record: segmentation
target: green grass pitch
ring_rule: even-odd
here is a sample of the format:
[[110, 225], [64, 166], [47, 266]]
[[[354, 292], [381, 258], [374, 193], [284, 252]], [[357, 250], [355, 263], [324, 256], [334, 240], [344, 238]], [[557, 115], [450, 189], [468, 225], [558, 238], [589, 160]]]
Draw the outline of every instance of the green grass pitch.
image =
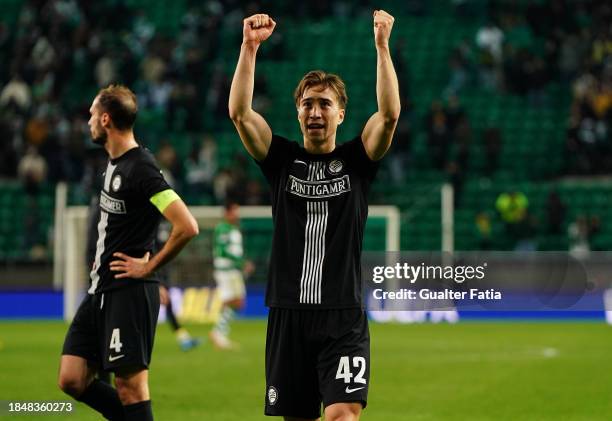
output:
[[[364, 420], [612, 420], [612, 328], [601, 323], [465, 323], [455, 325], [371, 325], [372, 345], [372, 372], [368, 407], [362, 415]], [[190, 420], [241, 421], [270, 419], [263, 416], [264, 388], [264, 353], [265, 321], [239, 321], [234, 326], [234, 338], [242, 344], [240, 352], [217, 352], [207, 344], [186, 354], [179, 350], [168, 327], [164, 324], [158, 327], [150, 380], [155, 415], [158, 420], [185, 421]], [[59, 322], [2, 322], [0, 326], [0, 400], [63, 400], [67, 398], [56, 388], [56, 377], [62, 342], [67, 326]], [[0, 419], [35, 420], [96, 420], [101, 418], [88, 408], [78, 403], [74, 414], [12, 417], [0, 413]], [[207, 326], [188, 326], [193, 334], [206, 337]]]

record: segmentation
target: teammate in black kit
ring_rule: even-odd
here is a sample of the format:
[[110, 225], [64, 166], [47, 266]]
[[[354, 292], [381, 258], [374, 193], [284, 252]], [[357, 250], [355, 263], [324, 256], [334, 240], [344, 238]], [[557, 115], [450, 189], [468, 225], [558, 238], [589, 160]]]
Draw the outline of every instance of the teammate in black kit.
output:
[[[62, 390], [101, 413], [105, 418], [113, 420], [153, 420], [148, 384], [148, 369], [152, 351], [160, 300], [155, 270], [171, 260], [198, 231], [197, 223], [177, 194], [169, 187], [150, 152], [139, 145], [134, 139], [133, 128], [137, 112], [137, 102], [134, 94], [126, 87], [113, 85], [100, 91], [91, 105], [89, 125], [94, 142], [103, 145], [109, 155], [100, 196], [100, 217], [97, 225], [98, 237], [90, 274], [91, 285], [69, 329], [65, 340], [60, 364], [59, 385]], [[173, 226], [172, 232], [164, 247], [151, 257], [161, 213]], [[94, 373], [98, 368], [114, 372], [116, 389], [94, 378]]]
[[304, 146], [273, 134], [263, 117], [252, 109], [256, 53], [260, 44], [272, 34], [276, 23], [264, 13], [251, 16], [243, 21], [243, 41], [230, 93], [229, 112], [245, 147], [261, 168], [271, 187], [274, 235], [266, 302], [270, 308], [266, 348], [266, 415], [284, 416], [286, 420], [318, 419], [323, 403], [326, 420], [356, 420], [367, 403], [369, 372], [369, 335], [367, 319], [363, 306], [360, 273], [360, 258], [364, 228], [367, 216], [367, 193], [378, 168], [378, 162], [389, 148], [400, 112], [398, 82], [391, 60], [388, 43], [394, 19], [386, 11], [374, 11], [374, 36], [377, 55], [377, 93], [378, 111], [371, 116], [362, 132], [351, 141], [336, 145], [336, 129], [344, 120], [347, 98], [343, 82], [338, 76], [318, 71], [308, 72], [298, 86], [294, 95]]

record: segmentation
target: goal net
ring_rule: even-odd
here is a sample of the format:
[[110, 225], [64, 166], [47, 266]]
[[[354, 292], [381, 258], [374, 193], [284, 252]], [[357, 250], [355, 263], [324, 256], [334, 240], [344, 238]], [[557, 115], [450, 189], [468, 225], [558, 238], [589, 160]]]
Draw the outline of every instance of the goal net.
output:
[[[190, 210], [199, 224], [200, 232], [164, 270], [164, 277], [171, 281], [171, 286], [183, 289], [182, 308], [179, 312], [179, 317], [193, 321], [207, 322], [212, 321], [205, 313], [190, 311], [203, 305], [216, 306], [214, 299], [214, 282], [212, 276], [212, 251], [214, 226], [222, 219], [223, 206], [191, 206]], [[64, 293], [64, 317], [67, 321], [72, 319], [88, 286], [89, 274], [85, 256], [87, 240], [87, 207], [75, 206], [56, 210], [62, 214], [56, 216], [56, 242], [62, 245], [60, 251], [56, 247], [55, 260], [55, 281], [57, 285], [62, 284]], [[243, 235], [245, 257], [255, 263], [255, 273], [249, 278], [249, 283], [264, 286], [266, 281], [273, 231], [271, 206], [240, 206], [240, 224]], [[400, 213], [395, 206], [370, 206], [368, 220], [364, 237], [364, 251], [400, 251]], [[190, 313], [200, 315], [195, 317], [186, 317]]]

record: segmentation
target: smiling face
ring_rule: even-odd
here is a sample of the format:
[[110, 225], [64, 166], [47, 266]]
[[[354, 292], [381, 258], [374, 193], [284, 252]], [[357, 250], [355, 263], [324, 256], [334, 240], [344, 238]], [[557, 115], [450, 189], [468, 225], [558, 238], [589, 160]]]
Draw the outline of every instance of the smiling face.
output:
[[297, 105], [298, 119], [300, 123], [300, 127], [304, 137], [305, 146], [308, 150], [309, 143], [316, 147], [329, 142], [335, 142], [335, 137], [338, 125], [342, 123], [346, 111], [340, 107], [336, 93], [331, 88], [320, 85], [316, 85], [306, 89], [303, 93]]

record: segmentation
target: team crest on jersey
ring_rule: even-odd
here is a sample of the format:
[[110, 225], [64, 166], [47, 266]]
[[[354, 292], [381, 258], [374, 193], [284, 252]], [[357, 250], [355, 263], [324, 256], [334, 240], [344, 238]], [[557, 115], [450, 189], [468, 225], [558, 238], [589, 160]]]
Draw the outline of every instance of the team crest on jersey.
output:
[[116, 192], [120, 189], [122, 183], [122, 179], [120, 175], [118, 174], [114, 176], [111, 183], [112, 190]]
[[330, 162], [329, 163], [327, 169], [329, 174], [333, 175], [337, 175], [338, 174], [342, 171], [344, 167], [344, 163], [340, 160], [335, 159]]
[[272, 405], [273, 405], [277, 402], [278, 398], [278, 393], [277, 389], [273, 386], [270, 386], [268, 389], [267, 395], [269, 404]]

